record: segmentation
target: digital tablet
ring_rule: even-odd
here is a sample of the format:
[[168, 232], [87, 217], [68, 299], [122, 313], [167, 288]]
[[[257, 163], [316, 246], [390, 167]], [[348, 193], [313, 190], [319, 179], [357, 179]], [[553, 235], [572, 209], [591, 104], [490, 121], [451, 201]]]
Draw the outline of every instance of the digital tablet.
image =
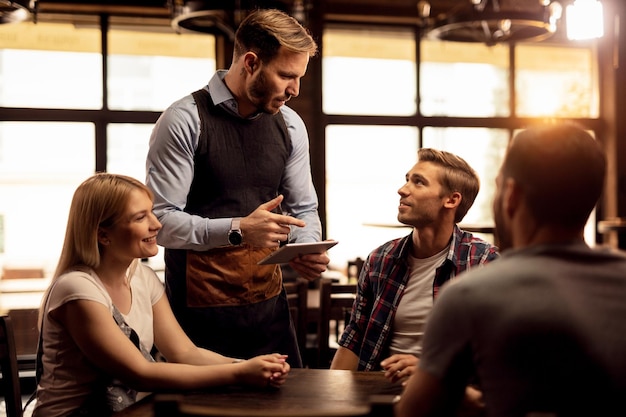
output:
[[334, 246], [338, 243], [338, 241], [330, 240], [317, 242], [295, 243], [287, 244], [272, 253], [257, 263], [260, 265], [271, 264], [278, 264], [287, 263], [297, 256], [307, 254], [318, 253], [322, 253]]

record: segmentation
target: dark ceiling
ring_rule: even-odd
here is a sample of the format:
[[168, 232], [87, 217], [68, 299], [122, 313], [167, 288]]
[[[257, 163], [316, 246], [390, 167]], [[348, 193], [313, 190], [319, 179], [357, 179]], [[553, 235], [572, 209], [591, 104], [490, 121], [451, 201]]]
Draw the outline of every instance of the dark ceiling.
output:
[[[37, 21], [62, 20], [76, 23], [88, 15], [103, 15], [116, 16], [129, 20], [128, 25], [147, 24], [146, 20], [151, 20], [150, 25], [168, 26], [175, 17], [174, 9], [187, 17], [189, 10], [208, 11], [226, 14], [227, 27], [237, 26], [234, 10], [251, 10], [255, 8], [277, 8], [290, 12], [297, 1], [303, 2], [308, 12], [308, 25], [313, 31], [318, 24], [337, 22], [345, 22], [381, 24], [390, 23], [428, 27], [436, 20], [445, 22], [447, 29], [450, 15], [457, 19], [474, 16], [472, 3], [478, 3], [486, 12], [499, 10], [523, 15], [516, 19], [513, 28], [506, 34], [509, 40], [533, 38], [535, 32], [547, 34], [545, 26], [537, 27], [526, 25], [529, 21], [542, 23], [547, 13], [542, 8], [540, 0], [427, 0], [430, 7], [430, 23], [419, 19], [418, 4], [426, 2], [418, 0], [79, 0], [37, 0], [37, 10], [36, 17]], [[493, 43], [505, 40], [502, 36], [492, 41], [503, 19], [500, 14], [486, 21], [482, 13], [480, 19], [470, 18], [471, 24], [457, 29], [458, 21], [452, 21], [454, 31], [436, 36], [441, 39]], [[181, 28], [204, 31], [200, 29], [207, 24], [212, 26], [215, 18], [193, 17], [188, 21], [176, 22]], [[563, 6], [570, 4], [574, 0], [556, 0]], [[557, 31], [557, 36], [552, 36], [556, 42], [563, 31]], [[489, 29], [485, 28], [485, 21], [489, 22]], [[527, 18], [526, 13], [532, 13], [532, 18]], [[220, 33], [232, 31], [219, 29]], [[482, 26], [476, 26], [476, 22], [482, 22]]]
[[[201, 9], [232, 10], [236, 9], [249, 10], [259, 7], [274, 7], [289, 11], [296, 0], [124, 0], [37, 0], [38, 18], [43, 22], [51, 16], [56, 20], [59, 16], [104, 14], [129, 17], [159, 19], [172, 19], [172, 4], [196, 6]], [[309, 10], [309, 15], [314, 15], [316, 21], [333, 22], [333, 21], [414, 24], [418, 23], [418, 0], [302, 0]], [[472, 2], [485, 3], [487, 9], [497, 7], [502, 10], [513, 11], [541, 9], [540, 0], [476, 0]], [[463, 8], [471, 8], [472, 0], [429, 0], [431, 17], [440, 17], [452, 10], [457, 11]], [[575, 0], [554, 0], [565, 6]]]
[[[396, 19], [414, 20], [417, 16], [417, 6], [418, 0], [304, 0], [312, 7], [322, 10], [323, 15], [331, 18], [351, 20], [364, 18], [367, 20]], [[104, 13], [127, 16], [156, 17], [170, 17], [170, 9], [167, 0], [63, 0], [38, 0], [39, 12], [43, 14], [50, 13], [70, 13], [74, 14], [89, 13]], [[257, 7], [268, 7], [289, 8], [293, 0], [210, 0], [196, 3], [204, 3], [209, 8], [221, 9], [234, 8], [236, 3], [246, 9]], [[453, 8], [470, 4], [470, 0], [429, 0], [433, 15], [447, 11]], [[496, 0], [500, 7], [512, 9], [523, 7], [537, 7], [539, 0]], [[187, 3], [193, 3], [193, 1], [171, 0], [172, 2]], [[565, 0], [566, 3], [573, 0]]]

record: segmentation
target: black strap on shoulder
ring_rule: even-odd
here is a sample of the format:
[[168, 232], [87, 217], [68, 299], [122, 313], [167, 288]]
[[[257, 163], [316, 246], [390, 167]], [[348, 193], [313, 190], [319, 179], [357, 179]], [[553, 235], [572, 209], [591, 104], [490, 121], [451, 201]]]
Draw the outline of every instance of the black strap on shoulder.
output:
[[[113, 317], [119, 327], [140, 351], [146, 359], [152, 362], [154, 361], [152, 355], [141, 346], [140, 340], [138, 334], [131, 327], [127, 325], [121, 313], [114, 304], [113, 307]], [[43, 318], [42, 316], [41, 327], [39, 333], [38, 343], [36, 355], [36, 386], [34, 391], [28, 399], [23, 408], [24, 411], [36, 397], [37, 391], [43, 370], [42, 353], [43, 355]], [[45, 310], [45, 303], [44, 305], [44, 312]]]
[[35, 377], [36, 383], [34, 391], [31, 394], [26, 402], [23, 407], [23, 412], [25, 411], [32, 401], [36, 398], [37, 390], [43, 370], [42, 358], [43, 346], [43, 317], [41, 323], [41, 328], [39, 329], [39, 333], [38, 344], [36, 352], [36, 372]]

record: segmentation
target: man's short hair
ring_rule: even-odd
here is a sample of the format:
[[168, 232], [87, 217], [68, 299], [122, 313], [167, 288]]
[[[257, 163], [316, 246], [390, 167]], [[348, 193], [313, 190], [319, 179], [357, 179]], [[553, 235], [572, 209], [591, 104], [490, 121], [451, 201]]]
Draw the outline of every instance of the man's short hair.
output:
[[520, 185], [527, 197], [527, 203], [534, 218], [539, 222], [561, 225], [567, 227], [583, 227], [596, 204], [603, 190], [606, 171], [606, 158], [602, 145], [581, 127], [570, 122], [532, 127], [519, 133], [511, 141], [502, 166], [501, 175], [505, 178], [512, 178]]
[[240, 24], [236, 32], [234, 50], [236, 58], [249, 51], [254, 51], [263, 62], [269, 62], [278, 54], [279, 48], [283, 47], [292, 52], [308, 53], [310, 57], [315, 56], [318, 50], [318, 46], [307, 29], [300, 24], [296, 19], [277, 9], [260, 9], [249, 14]]

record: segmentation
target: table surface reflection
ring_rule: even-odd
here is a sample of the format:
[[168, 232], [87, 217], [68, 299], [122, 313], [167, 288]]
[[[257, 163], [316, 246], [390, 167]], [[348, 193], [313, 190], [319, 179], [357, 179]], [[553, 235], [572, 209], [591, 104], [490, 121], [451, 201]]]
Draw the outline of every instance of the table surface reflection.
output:
[[[386, 380], [382, 372], [353, 372], [349, 371], [305, 368], [306, 369], [292, 369], [285, 384], [277, 389], [261, 389], [237, 387], [227, 387], [168, 395], [169, 399], [176, 398], [181, 408], [196, 413], [206, 409], [207, 414], [212, 415], [218, 410], [225, 415], [278, 416], [314, 415], [324, 413], [331, 415], [366, 415], [379, 400], [387, 404], [403, 390], [400, 383], [393, 384]], [[117, 417], [154, 417], [155, 394], [152, 394], [136, 404], [116, 414]]]

